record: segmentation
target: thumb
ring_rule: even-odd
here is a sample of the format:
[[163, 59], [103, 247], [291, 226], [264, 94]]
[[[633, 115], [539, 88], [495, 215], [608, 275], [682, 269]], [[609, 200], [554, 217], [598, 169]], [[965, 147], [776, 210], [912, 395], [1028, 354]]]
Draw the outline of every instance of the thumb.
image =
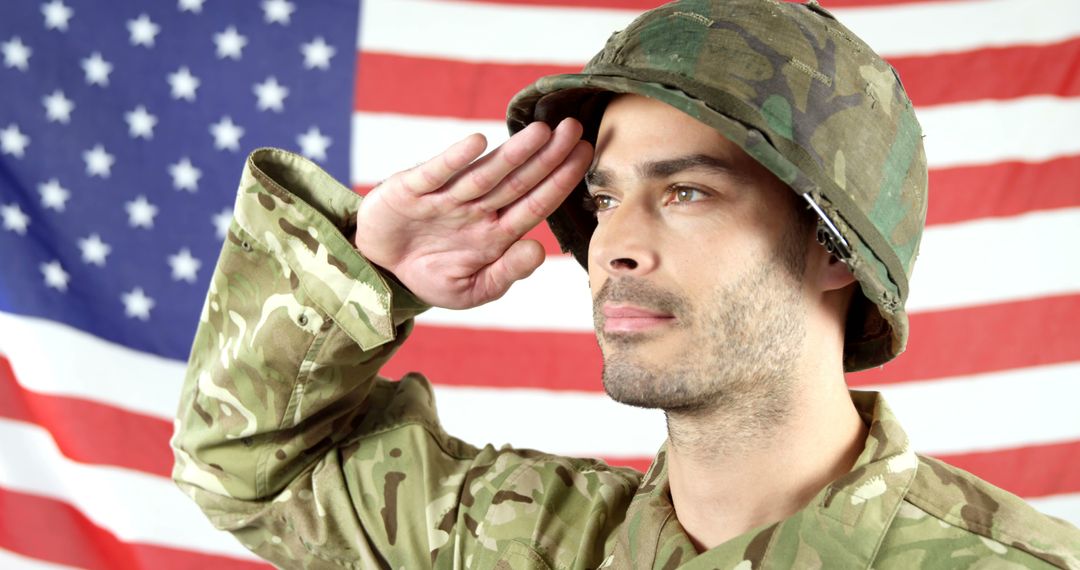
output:
[[484, 292], [485, 303], [502, 297], [513, 283], [529, 276], [544, 262], [545, 255], [542, 245], [536, 240], [521, 240], [514, 243], [505, 251], [501, 257], [481, 270], [477, 275], [477, 280]]

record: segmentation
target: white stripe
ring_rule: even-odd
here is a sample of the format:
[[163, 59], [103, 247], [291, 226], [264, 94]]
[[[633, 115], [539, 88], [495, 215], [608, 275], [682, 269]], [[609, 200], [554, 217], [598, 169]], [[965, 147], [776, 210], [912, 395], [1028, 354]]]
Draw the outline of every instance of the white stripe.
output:
[[558, 8], [535, 6], [505, 6], [494, 4], [421, 0], [365, 0], [360, 18], [359, 49], [413, 56], [510, 63], [539, 63], [581, 65], [600, 49], [611, 32], [624, 27], [636, 17], [636, 12], [621, 10]]
[[0, 567], [9, 570], [75, 570], [75, 567], [68, 566], [49, 562], [24, 556], [4, 549], [0, 549]]
[[926, 229], [914, 270], [907, 307], [910, 312], [947, 309], [1080, 292], [1080, 264], [1076, 246], [1080, 241], [1080, 207], [1030, 213], [1006, 218], [991, 218], [955, 224], [935, 225]]
[[604, 394], [566, 391], [555, 392], [530, 389], [501, 389], [436, 386], [436, 399], [440, 418], [447, 432], [467, 442], [481, 445], [490, 443], [496, 446], [507, 443], [520, 448], [532, 448], [555, 454], [575, 456], [652, 457], [666, 438], [664, 415], [656, 410], [646, 410], [618, 404]]
[[[1080, 99], [1038, 96], [1004, 101], [981, 101], [918, 108], [917, 114], [924, 130], [928, 164], [931, 169], [971, 165], [981, 165], [1010, 160], [1037, 161], [1080, 154], [1080, 137], [1074, 135], [1080, 128]], [[357, 112], [353, 114], [351, 178], [354, 184], [373, 185], [395, 173], [433, 157], [456, 141], [474, 132], [483, 133], [489, 140], [489, 150], [508, 139], [506, 126], [502, 121], [438, 118], [382, 113]]]
[[[1080, 396], [1080, 362], [938, 381], [884, 386], [879, 389], [896, 413], [918, 452], [941, 454], [1080, 440], [1080, 421], [1076, 420], [1075, 403]], [[600, 454], [635, 457], [652, 457], [666, 433], [661, 413], [618, 405], [602, 394], [527, 390], [438, 387], [437, 400], [446, 431], [464, 440], [477, 444], [512, 442], [517, 446], [534, 447], [556, 454], [590, 456]]]
[[1042, 513], [1060, 518], [1069, 522], [1075, 526], [1080, 526], [1080, 493], [1074, 494], [1065, 494], [1029, 499], [1027, 500], [1031, 505]]
[[87, 465], [73, 461], [63, 456], [48, 432], [39, 426], [0, 418], [0, 439], [3, 443], [6, 461], [0, 462], [0, 486], [15, 491], [47, 497], [68, 503], [80, 511], [89, 519], [125, 542], [137, 542], [249, 559], [257, 559], [230, 535], [214, 529], [195, 504], [168, 479], [115, 467]]
[[411, 167], [437, 155], [455, 142], [475, 132], [483, 133], [488, 141], [488, 149], [492, 150], [509, 138], [507, 128], [504, 122], [446, 118], [421, 117], [395, 114], [357, 112], [353, 116], [351, 163], [351, 177], [354, 184], [375, 185], [395, 173]]
[[[881, 387], [921, 452], [948, 453], [1080, 440], [1080, 421], [1076, 421], [1074, 403], [1080, 399], [1080, 362], [1059, 365], [1036, 367], [987, 374]], [[474, 444], [509, 442], [560, 454], [652, 456], [663, 436], [664, 428], [659, 415], [614, 404], [604, 394], [503, 388], [469, 388], [437, 386], [439, 408], [448, 432]], [[110, 364], [104, 369], [85, 368], [82, 373], [93, 378], [104, 393], [109, 394], [113, 406], [134, 408], [126, 392], [113, 388], [139, 382], [151, 384], [164, 393], [162, 399], [178, 397], [179, 385], [172, 382], [183, 374], [184, 363], [174, 362], [166, 379], [149, 375], [162, 371], [143, 368], [143, 360], [91, 341]], [[65, 326], [8, 316], [3, 326], [18, 331], [37, 329], [37, 337], [49, 346], [62, 346], [50, 339], [65, 338], [67, 350], [84, 351], [89, 335], [79, 332], [53, 337], [54, 331]], [[68, 377], [45, 379], [37, 377], [50, 369], [16, 366], [17, 381], [29, 390], [39, 385], [51, 386], [54, 394], [85, 397], [82, 382]], [[3, 350], [15, 366], [27, 358], [22, 353]], [[167, 411], [147, 411], [163, 418], [172, 418], [174, 405]], [[553, 426], [551, 418], [560, 418]]]
[[[610, 34], [630, 23], [638, 11], [492, 4], [433, 0], [365, 0], [360, 20], [359, 49], [413, 56], [510, 63], [583, 64], [602, 48]], [[890, 57], [965, 51], [990, 47], [1055, 43], [1080, 35], [1080, 4], [1072, 0], [985, 0], [981, 1], [933, 2], [832, 10], [835, 16], [883, 56]]]
[[1046, 96], [1035, 96], [1003, 101], [982, 101], [918, 108], [916, 113], [925, 134], [924, 142], [928, 163], [931, 168], [978, 165], [1011, 160], [1035, 162], [1080, 153], [1080, 137], [1076, 134], [1080, 127], [1080, 98], [1066, 98]]
[[1080, 35], [1080, 4], [1073, 0], [985, 0], [981, 1], [944, 1], [833, 10], [838, 19], [858, 35], [878, 53], [886, 57], [929, 55], [1012, 45], [1031, 45], [1055, 43]]
[[1074, 405], [1080, 395], [1080, 362], [1034, 367], [945, 379], [860, 388], [880, 391], [906, 430], [915, 449], [926, 454], [948, 454], [991, 450], [1080, 440], [1080, 423]]
[[8, 356], [17, 379], [26, 388], [43, 394], [73, 396], [159, 417], [170, 418], [175, 416], [184, 375], [184, 366], [176, 361], [133, 350], [49, 320], [26, 317], [0, 312], [0, 353]]
[[[1031, 213], [1019, 216], [928, 227], [925, 233], [913, 276], [907, 308], [910, 313], [957, 308], [1080, 292], [1080, 263], [1064, 263], [1068, 259], [1077, 259], [1075, 244], [1080, 243], [1080, 207]], [[420, 315], [418, 322], [435, 325], [479, 328], [592, 332], [592, 305], [586, 272], [569, 255], [550, 256], [532, 276], [514, 285], [503, 298], [483, 306], [465, 311], [434, 309]]]

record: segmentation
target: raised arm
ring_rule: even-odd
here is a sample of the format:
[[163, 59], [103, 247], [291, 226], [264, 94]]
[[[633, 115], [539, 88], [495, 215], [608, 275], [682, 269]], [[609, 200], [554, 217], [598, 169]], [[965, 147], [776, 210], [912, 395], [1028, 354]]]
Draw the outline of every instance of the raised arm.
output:
[[192, 350], [173, 443], [176, 460], [173, 477], [219, 528], [228, 530], [259, 555], [285, 567], [415, 567], [431, 564], [458, 524], [457, 509], [470, 468], [495, 458], [445, 435], [436, 421], [429, 383], [415, 375], [394, 383], [376, 377], [378, 370], [408, 334], [414, 316], [430, 304], [467, 308], [499, 297], [514, 281], [532, 273], [544, 256], [538, 243], [518, 241], [564, 198], [584, 172], [592, 153], [571, 121], [552, 133], [544, 124], [528, 128], [489, 156], [475, 161], [484, 148], [481, 136], [468, 137], [427, 163], [388, 179], [362, 201], [305, 159], [274, 149], [255, 151], [247, 163], [236, 202], [235, 216], [213, 277]]

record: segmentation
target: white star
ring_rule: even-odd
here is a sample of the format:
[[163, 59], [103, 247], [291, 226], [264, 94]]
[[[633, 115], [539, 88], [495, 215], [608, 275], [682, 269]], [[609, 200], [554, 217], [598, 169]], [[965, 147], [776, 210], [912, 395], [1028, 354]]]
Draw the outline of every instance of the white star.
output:
[[107, 86], [109, 81], [109, 75], [113, 69], [113, 65], [104, 59], [99, 52], [94, 52], [90, 57], [82, 60], [82, 67], [85, 73], [86, 82], [91, 85]]
[[296, 8], [294, 4], [285, 0], [266, 0], [261, 4], [264, 11], [265, 19], [266, 23], [279, 23], [286, 25], [290, 23], [290, 17]]
[[125, 207], [129, 217], [129, 224], [133, 227], [142, 227], [148, 229], [152, 228], [154, 218], [158, 212], [158, 208], [149, 202], [145, 196], [140, 195], [134, 201], [126, 202]]
[[326, 160], [326, 152], [331, 143], [331, 139], [321, 133], [317, 127], [312, 126], [304, 133], [297, 137], [297, 141], [301, 148], [301, 153], [310, 158], [322, 161]]
[[194, 101], [196, 97], [196, 91], [201, 82], [198, 78], [191, 74], [190, 70], [185, 66], [168, 75], [168, 81], [171, 87], [171, 96], [175, 99], [183, 99], [189, 101]]
[[62, 292], [66, 291], [70, 276], [62, 267], [59, 261], [55, 260], [48, 263], [43, 263], [39, 265], [39, 269], [43, 273], [45, 283], [48, 287], [57, 289]]
[[0, 150], [5, 154], [9, 154], [19, 158], [23, 158], [26, 148], [30, 144], [30, 139], [22, 133], [16, 124], [12, 123], [0, 132]]
[[231, 26], [223, 32], [214, 35], [214, 41], [216, 45], [217, 53], [217, 58], [222, 59], [229, 58], [237, 60], [241, 59], [241, 52], [248, 42], [246, 37], [239, 34], [235, 26]]
[[185, 157], [180, 162], [169, 165], [169, 172], [173, 180], [174, 188], [178, 190], [187, 190], [193, 192], [197, 190], [198, 181], [202, 174], [200, 169], [194, 167], [189, 158]]
[[193, 284], [196, 280], [196, 274], [201, 265], [201, 261], [191, 255], [189, 249], [183, 248], [176, 254], [169, 256], [168, 262], [172, 269], [172, 276], [173, 280], [183, 280]]
[[67, 200], [70, 198], [70, 192], [66, 189], [62, 187], [57, 179], [54, 178], [45, 183], [39, 184], [38, 189], [44, 206], [61, 212], [65, 209]]
[[136, 19], [127, 21], [127, 26], [130, 36], [130, 42], [133, 46], [142, 45], [146, 47], [153, 47], [156, 35], [161, 31], [161, 27], [150, 20], [148, 15], [143, 13]]
[[202, 6], [205, 0], [178, 0], [178, 8], [184, 12], [201, 13]]
[[131, 291], [124, 293], [121, 297], [125, 307], [125, 312], [126, 316], [139, 319], [145, 321], [149, 320], [150, 312], [155, 305], [154, 300], [146, 295], [141, 288], [137, 287]]
[[217, 213], [212, 216], [212, 222], [215, 227], [215, 233], [218, 239], [225, 239], [233, 217], [233, 213], [232, 209], [226, 208]]
[[324, 38], [319, 36], [309, 43], [301, 45], [301, 49], [304, 59], [304, 67], [307, 69], [329, 69], [330, 60], [336, 53], [336, 49], [325, 42]]
[[230, 150], [234, 151], [239, 150], [239, 141], [244, 133], [244, 129], [233, 123], [230, 117], [225, 116], [217, 123], [211, 125], [210, 131], [215, 140], [215, 148], [222, 150]]
[[151, 139], [153, 136], [153, 130], [158, 121], [157, 117], [149, 113], [144, 106], [140, 105], [135, 109], [125, 114], [125, 119], [129, 127], [129, 135], [133, 138], [138, 138]]
[[28, 69], [28, 62], [33, 50], [24, 44], [18, 36], [15, 36], [0, 46], [3, 52], [5, 66], [9, 68], [15, 68], [24, 71]]
[[78, 246], [82, 252], [82, 260], [86, 263], [104, 267], [106, 262], [106, 258], [111, 251], [111, 246], [102, 241], [99, 235], [95, 233], [78, 241]]
[[54, 0], [46, 4], [42, 4], [41, 9], [45, 19], [45, 27], [48, 29], [56, 29], [62, 31], [67, 31], [69, 22], [74, 12], [60, 0]]
[[63, 92], [58, 89], [49, 95], [42, 98], [42, 102], [46, 110], [47, 119], [51, 122], [58, 122], [66, 124], [70, 121], [70, 115], [74, 108], [74, 103], [69, 99], [67, 99]]
[[0, 206], [0, 215], [3, 219], [4, 229], [24, 236], [30, 220], [28, 216], [22, 212], [18, 202], [6, 205]]
[[86, 164], [86, 170], [87, 176], [98, 176], [102, 178], [108, 178], [111, 174], [111, 168], [115, 162], [115, 156], [108, 153], [101, 144], [97, 144], [90, 150], [83, 152], [83, 158]]
[[274, 76], [270, 76], [264, 82], [255, 84], [253, 90], [258, 99], [257, 104], [258, 109], [264, 111], [269, 109], [278, 112], [283, 111], [283, 101], [288, 95], [289, 89], [279, 84]]

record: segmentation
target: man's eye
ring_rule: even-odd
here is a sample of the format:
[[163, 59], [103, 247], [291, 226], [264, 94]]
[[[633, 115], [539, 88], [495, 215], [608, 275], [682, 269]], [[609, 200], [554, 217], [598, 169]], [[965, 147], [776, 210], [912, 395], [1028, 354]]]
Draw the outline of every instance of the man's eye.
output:
[[586, 195], [584, 202], [584, 206], [586, 210], [595, 213], [613, 208], [617, 204], [617, 200], [611, 196], [603, 194], [595, 194], [593, 195]]
[[709, 195], [705, 192], [696, 188], [683, 186], [676, 186], [671, 189], [671, 202], [686, 202], [699, 201], [708, 198]]

